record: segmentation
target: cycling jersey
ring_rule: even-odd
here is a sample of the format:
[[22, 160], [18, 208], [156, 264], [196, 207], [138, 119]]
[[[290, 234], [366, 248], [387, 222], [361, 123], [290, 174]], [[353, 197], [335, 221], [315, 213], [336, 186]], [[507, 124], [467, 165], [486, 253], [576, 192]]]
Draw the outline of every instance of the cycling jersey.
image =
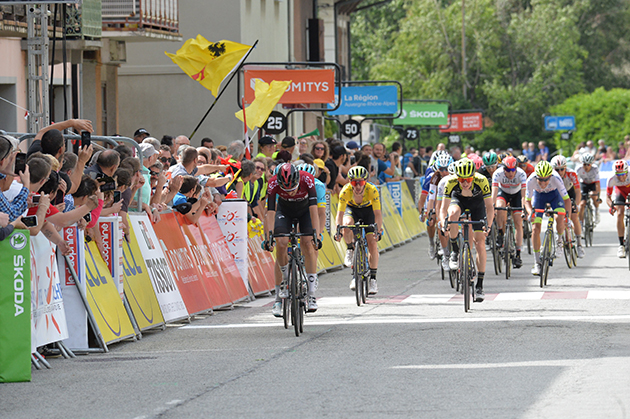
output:
[[555, 190], [557, 190], [560, 196], [563, 200], [569, 198], [568, 194], [563, 181], [559, 174], [554, 170], [550, 180], [545, 188], [541, 188], [537, 181], [537, 177], [535, 173], [529, 176], [526, 183], [526, 200], [531, 201], [535, 192], [542, 193], [549, 193]]
[[518, 168], [517, 167], [515, 176], [511, 179], [507, 177], [504, 166], [494, 172], [492, 179], [492, 187], [497, 187], [501, 190], [509, 194], [514, 194], [520, 191], [525, 188], [527, 179], [526, 174], [522, 169]]
[[439, 171], [435, 171], [437, 172], [432, 173], [431, 177], [429, 181], [429, 193], [428, 200], [435, 200], [436, 198], [437, 187], [443, 178], [442, 173]]
[[489, 183], [486, 177], [478, 173], [475, 173], [473, 179], [473, 184], [471, 188], [472, 196], [461, 195], [463, 191], [458, 180], [458, 177], [454, 176], [453, 177], [449, 176], [445, 187], [444, 196], [450, 199], [454, 198], [468, 200], [474, 199], [475, 200], [481, 200], [491, 196], [491, 192]]
[[439, 183], [437, 187], [436, 199], [439, 201], [443, 200], [445, 188], [447, 183], [451, 177], [453, 177], [457, 178], [457, 177], [453, 175], [449, 175], [442, 178]]
[[525, 171], [527, 177], [529, 177], [533, 172], [534, 174], [535, 168], [531, 163], [527, 163], [527, 164], [524, 170], [520, 166], [518, 167]]
[[573, 169], [567, 168], [565, 170], [565, 176], [563, 177], [561, 176], [566, 189], [569, 191], [573, 189], [576, 185], [579, 185], [579, 182], [577, 173]]
[[319, 179], [315, 178], [315, 185], [317, 193], [317, 204], [318, 208], [325, 208], [326, 206], [326, 188], [325, 184], [321, 181]]
[[599, 170], [597, 165], [593, 164], [590, 171], [587, 172], [583, 166], [579, 166], [576, 170], [578, 177], [580, 182], [588, 184], [599, 182], [600, 178], [599, 177]]
[[277, 176], [274, 176], [270, 179], [268, 187], [268, 211], [276, 211], [276, 195], [278, 198], [278, 202], [282, 204], [284, 208], [289, 208], [293, 205], [303, 206], [302, 205], [310, 206], [317, 205], [317, 193], [313, 176], [309, 173], [300, 170], [300, 179], [298, 187], [294, 195], [291, 195], [279, 187], [277, 180]]
[[[493, 177], [493, 175], [492, 173], [491, 175], [486, 166], [483, 166], [479, 171], [479, 173], [486, 177], [489, 180], [487, 181], [492, 181]], [[493, 173], [496, 173], [496, 169], [495, 172]]]
[[421, 194], [427, 195], [429, 193], [432, 174], [435, 173], [435, 169], [433, 167], [429, 167], [426, 171], [424, 177]]
[[620, 181], [618, 176], [614, 175], [608, 179], [607, 184], [606, 191], [608, 198], [613, 194], [613, 189], [617, 191], [618, 196], [622, 196], [625, 200], [630, 192], [630, 177], [628, 174], [625, 181]]
[[352, 184], [348, 183], [344, 186], [339, 194], [339, 202], [338, 211], [343, 213], [346, 209], [346, 205], [357, 208], [361, 208], [371, 206], [373, 210], [381, 210], [380, 195], [377, 187], [367, 181], [365, 184], [362, 200], [360, 203], [355, 202], [354, 197], [354, 190]]

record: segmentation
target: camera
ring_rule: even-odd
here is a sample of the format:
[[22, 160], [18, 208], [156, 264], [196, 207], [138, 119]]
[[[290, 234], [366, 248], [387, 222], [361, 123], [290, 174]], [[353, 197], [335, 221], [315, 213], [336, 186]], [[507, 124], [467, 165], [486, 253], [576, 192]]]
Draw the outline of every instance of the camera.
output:
[[36, 214], [31, 216], [26, 216], [21, 219], [23, 224], [27, 227], [33, 227], [37, 226], [38, 222]]

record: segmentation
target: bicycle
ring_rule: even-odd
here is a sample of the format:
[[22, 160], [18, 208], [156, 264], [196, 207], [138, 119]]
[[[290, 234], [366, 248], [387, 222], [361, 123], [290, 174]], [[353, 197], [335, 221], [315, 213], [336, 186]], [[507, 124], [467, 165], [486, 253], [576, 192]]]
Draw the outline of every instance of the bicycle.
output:
[[584, 212], [584, 218], [582, 223], [583, 231], [584, 238], [586, 247], [592, 247], [593, 243], [594, 217], [594, 207], [591, 196], [587, 194]]
[[548, 216], [547, 228], [545, 232], [540, 251], [541, 251], [540, 260], [541, 264], [540, 279], [540, 287], [542, 288], [547, 285], [547, 282], [549, 267], [552, 266], [556, 251], [555, 244], [554, 228], [553, 230], [555, 212], [551, 209], [535, 209], [535, 213], [542, 213]]
[[513, 211], [522, 211], [523, 207], [495, 207], [495, 210], [503, 211], [507, 211], [507, 216], [503, 244], [502, 248], [499, 251], [499, 256], [503, 259], [505, 267], [505, 276], [507, 280], [510, 277], [516, 253], [515, 228], [513, 222]]
[[490, 232], [489, 236], [491, 253], [492, 253], [495, 272], [496, 276], [502, 273], [501, 261], [497, 244], [498, 233], [497, 230], [496, 222], [493, 222]]
[[563, 249], [566, 263], [569, 268], [577, 267], [577, 243], [573, 225], [571, 220], [567, 219], [567, 224], [564, 235], [563, 240]]
[[474, 281], [477, 273], [474, 259], [471, 253], [469, 234], [469, 230], [468, 226], [479, 225], [487, 226], [485, 221], [470, 221], [470, 213], [466, 210], [460, 217], [459, 221], [445, 221], [445, 229], [450, 224], [457, 224], [463, 227], [458, 235], [463, 236], [463, 242], [460, 247], [459, 258], [459, 267], [457, 271], [457, 277], [458, 287], [461, 287], [461, 291], [464, 296], [464, 311], [467, 312], [470, 310], [470, 301], [475, 299]]
[[531, 255], [532, 253], [532, 231], [530, 222], [525, 213], [523, 213], [523, 240], [527, 245], [528, 254]]
[[304, 265], [304, 260], [299, 245], [299, 238], [307, 236], [313, 237], [313, 233], [306, 234], [297, 232], [297, 224], [293, 224], [291, 232], [282, 234], [270, 234], [270, 243], [273, 245], [275, 238], [282, 237], [289, 237], [289, 245], [287, 249], [289, 260], [288, 290], [289, 292], [288, 298], [283, 299], [283, 316], [285, 329], [289, 327], [289, 317], [290, 322], [294, 327], [295, 334], [298, 338], [301, 332], [303, 334], [304, 314], [306, 311], [306, 304], [308, 288], [307, 278]]
[[630, 195], [622, 205], [625, 207], [624, 218], [624, 224], [625, 228], [624, 237], [625, 235], [624, 242], [626, 256], [626, 259], [628, 259], [629, 267], [630, 270]]
[[378, 225], [374, 224], [366, 225], [362, 224], [362, 220], [358, 220], [354, 225], [340, 226], [337, 227], [337, 234], [341, 234], [341, 230], [345, 228], [353, 231], [354, 241], [354, 258], [352, 268], [352, 273], [355, 284], [355, 294], [357, 306], [361, 306], [361, 304], [365, 304], [368, 295], [369, 283], [369, 273], [370, 269], [368, 259], [368, 249], [365, 228], [373, 228], [376, 233]]
[[[438, 250], [438, 263], [441, 273], [441, 277], [443, 281], [447, 273], [448, 273], [450, 285], [454, 290], [456, 287], [456, 278], [452, 271], [449, 268], [446, 273], [443, 266], [443, 260], [448, 260], [448, 255], [450, 255], [451, 249], [450, 240], [447, 239], [447, 254], [441, 254]], [[436, 240], [435, 245], [441, 247], [441, 243], [439, 239], [439, 234], [445, 234], [441, 230], [439, 224], [435, 234]]]

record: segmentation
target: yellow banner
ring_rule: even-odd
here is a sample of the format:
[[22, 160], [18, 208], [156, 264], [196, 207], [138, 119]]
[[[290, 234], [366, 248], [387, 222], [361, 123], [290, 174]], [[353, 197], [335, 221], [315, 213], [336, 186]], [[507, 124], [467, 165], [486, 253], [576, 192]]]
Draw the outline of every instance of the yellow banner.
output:
[[319, 252], [318, 261], [318, 271], [321, 265], [321, 268], [326, 270], [341, 267], [343, 262], [342, 258], [335, 245], [333, 240], [326, 230], [323, 233], [323, 244], [322, 248]]
[[150, 278], [147, 272], [147, 268], [139, 248], [135, 234], [134, 229], [130, 229], [129, 242], [123, 238], [123, 259], [124, 291], [139, 328], [141, 330], [163, 325], [164, 321]]
[[416, 237], [426, 230], [426, 224], [419, 221], [419, 213], [411, 195], [410, 191], [406, 182], [403, 182], [402, 187], [402, 200], [403, 212], [402, 216], [405, 228], [410, 232], [411, 237]]
[[106, 343], [115, 342], [135, 335], [131, 322], [120, 298], [120, 295], [112, 278], [111, 274], [98, 249], [95, 242], [85, 244], [86, 274], [86, 291], [88, 303], [95, 318], [103, 338]]

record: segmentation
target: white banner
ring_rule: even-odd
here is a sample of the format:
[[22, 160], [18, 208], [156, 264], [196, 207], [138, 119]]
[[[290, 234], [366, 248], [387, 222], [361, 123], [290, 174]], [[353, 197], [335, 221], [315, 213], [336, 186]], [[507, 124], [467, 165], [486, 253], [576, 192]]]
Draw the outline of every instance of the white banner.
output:
[[61, 341], [68, 338], [68, 332], [60, 281], [55, 255], [55, 247], [43, 234], [39, 234], [31, 239], [31, 264], [32, 346], [33, 351], [38, 347], [54, 342]]
[[134, 230], [143, 258], [146, 263], [149, 275], [165, 321], [170, 322], [180, 320], [188, 317], [188, 313], [173, 275], [148, 217], [146, 214], [129, 214], [130, 225]]
[[229, 249], [234, 257], [236, 265], [247, 288], [249, 289], [248, 274], [248, 241], [247, 218], [247, 202], [243, 200], [225, 200], [219, 207], [216, 217], [217, 221], [226, 240]]
[[[58, 267], [61, 279], [60, 280], [64, 301], [69, 337], [64, 340], [64, 344], [71, 349], [84, 349], [88, 348], [88, 328], [87, 311], [69, 269], [67, 269], [64, 257], [60, 253], [58, 256]], [[84, 294], [86, 289], [85, 270], [85, 265], [84, 232], [75, 225], [64, 228], [60, 233], [71, 249], [72, 253], [68, 257], [79, 279], [80, 285]]]
[[124, 280], [123, 267], [122, 242], [123, 238], [122, 223], [120, 217], [115, 217], [100, 217], [98, 222], [105, 252], [104, 259], [111, 273], [122, 300], [124, 297]]

